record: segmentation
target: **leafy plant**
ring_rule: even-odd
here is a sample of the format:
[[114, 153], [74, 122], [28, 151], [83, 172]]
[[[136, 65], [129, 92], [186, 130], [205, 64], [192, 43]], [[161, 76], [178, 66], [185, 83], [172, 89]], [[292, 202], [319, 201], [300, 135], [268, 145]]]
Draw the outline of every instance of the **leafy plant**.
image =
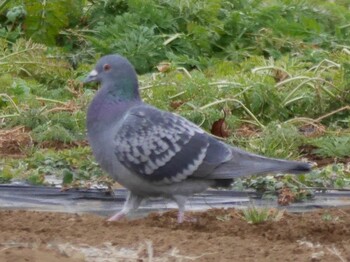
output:
[[33, 139], [38, 142], [51, 141], [53, 141], [67, 143], [71, 142], [75, 140], [74, 135], [67, 129], [58, 124], [54, 125], [47, 124], [45, 125], [41, 125], [35, 128], [32, 133]]
[[350, 173], [348, 169], [342, 164], [333, 164], [335, 165], [330, 165], [322, 169], [317, 170], [313, 170], [311, 173], [299, 176], [298, 175], [298, 180], [306, 186], [311, 187], [317, 188], [321, 190], [334, 189], [346, 189], [350, 188]]
[[[98, 33], [98, 37], [91, 37], [89, 38], [98, 50], [103, 53], [118, 53], [127, 56], [134, 65], [139, 73], [144, 73], [148, 71], [158, 63], [164, 56], [164, 51], [162, 45], [162, 40], [160, 36], [155, 34], [155, 27], [149, 27], [141, 25], [137, 26], [134, 24], [130, 24], [130, 21], [136, 20], [140, 20], [140, 17], [127, 13], [123, 15], [118, 16], [114, 19], [114, 23], [109, 25], [101, 24], [95, 28]], [[104, 41], [100, 41], [100, 39], [104, 39]]]
[[83, 0], [65, 0], [47, 1], [41, 0], [37, 1], [25, 0], [24, 5], [28, 15], [26, 17], [24, 23], [26, 36], [34, 41], [48, 45], [52, 45], [56, 44], [56, 41], [61, 29], [67, 27], [70, 23], [74, 25], [79, 21], [78, 18], [82, 15], [83, 5]]
[[329, 213], [327, 211], [323, 213], [322, 216], [322, 220], [326, 222], [335, 222], [339, 221], [339, 217], [338, 216], [334, 217]]
[[45, 180], [45, 178], [44, 174], [40, 174], [37, 172], [33, 172], [35, 173], [31, 173], [26, 179], [28, 183], [35, 185], [43, 185]]
[[0, 39], [0, 65], [1, 63], [0, 71], [2, 74], [11, 73], [15, 74], [19, 76], [30, 76], [35, 77], [46, 76], [63, 76], [67, 74], [67, 63], [59, 59], [47, 56], [47, 47], [41, 44], [36, 43], [31, 40], [26, 40], [21, 38], [17, 40], [14, 44], [9, 47], [7, 41]]
[[303, 138], [295, 126], [287, 124], [280, 124], [275, 122], [271, 122], [263, 131], [260, 138], [259, 138], [250, 144], [253, 148], [259, 147], [259, 150], [257, 150], [265, 155], [273, 157], [286, 158], [297, 157], [299, 150], [299, 146], [301, 146], [303, 142]]
[[22, 112], [9, 120], [9, 126], [13, 126], [22, 125], [28, 128], [33, 129], [46, 123], [48, 120], [47, 116], [44, 115], [41, 109], [33, 108], [30, 109]]
[[34, 184], [47, 184], [45, 177], [48, 175], [52, 175], [62, 180], [62, 183], [67, 186], [72, 184], [81, 185], [85, 184], [88, 185], [88, 182], [95, 181], [96, 184], [111, 184], [110, 179], [107, 179], [102, 171], [94, 161], [91, 155], [91, 151], [89, 147], [72, 147], [74, 148], [61, 150], [45, 149], [36, 148], [30, 152], [28, 154], [26, 158], [18, 159], [6, 159], [6, 165], [2, 162], [0, 162], [0, 183], [4, 183], [8, 182], [12, 179], [18, 179], [27, 181]]
[[11, 167], [7, 165], [2, 165], [0, 168], [0, 183], [9, 183], [13, 177], [14, 176], [13, 171]]
[[317, 147], [317, 149], [313, 150], [313, 154], [314, 153], [323, 157], [338, 157], [340, 158], [350, 156], [350, 136], [342, 136], [338, 137], [332, 136], [324, 136], [326, 137], [322, 137], [314, 139], [313, 140], [313, 141], [309, 143]]
[[257, 224], [262, 223], [268, 221], [279, 221], [283, 216], [284, 212], [276, 209], [266, 208], [261, 208], [254, 206], [253, 206], [242, 210], [243, 218], [245, 220], [249, 223], [253, 224]]
[[[318, 1], [311, 3], [303, 1], [294, 2], [286, 1], [262, 3], [258, 0], [247, 3], [240, 1], [231, 2], [223, 0], [207, 1], [178, 1], [150, 0], [144, 1], [135, 0], [131, 1], [105, 1], [101, 3], [94, 4], [91, 10], [91, 18], [95, 25], [97, 20], [99, 24], [93, 28], [99, 32], [97, 37], [91, 38], [93, 45], [104, 52], [118, 51], [127, 56], [127, 49], [123, 48], [123, 42], [133, 47], [135, 40], [131, 38], [124, 32], [128, 32], [132, 35], [136, 28], [142, 27], [152, 29], [152, 34], [147, 35], [147, 40], [138, 37], [135, 41], [147, 44], [157, 42], [160, 38], [164, 38], [163, 45], [158, 45], [159, 57], [149, 64], [148, 70], [155, 68], [157, 60], [169, 58], [173, 61], [182, 61], [185, 65], [200, 68], [206, 65], [199, 62], [202, 57], [217, 57], [240, 61], [254, 54], [277, 59], [288, 53], [309, 53], [320, 47], [333, 48], [329, 43], [344, 44], [348, 43], [349, 30], [345, 27], [340, 30], [335, 24], [346, 24], [350, 16], [350, 12], [344, 7], [340, 5]], [[100, 41], [99, 33], [103, 32], [104, 41]], [[112, 44], [114, 38], [120, 43]], [[154, 53], [154, 47], [149, 49], [150, 53]], [[102, 12], [107, 16], [101, 17]], [[127, 23], [120, 24], [121, 20]], [[136, 59], [129, 54], [130, 58]], [[135, 57], [139, 55], [134, 52]]]
[[278, 190], [282, 189], [284, 185], [284, 183], [282, 182], [278, 182], [276, 178], [271, 176], [260, 176], [262, 177], [258, 177], [246, 180], [246, 185], [248, 188], [252, 188], [256, 190], [257, 193], [267, 195], [272, 195], [277, 194]]

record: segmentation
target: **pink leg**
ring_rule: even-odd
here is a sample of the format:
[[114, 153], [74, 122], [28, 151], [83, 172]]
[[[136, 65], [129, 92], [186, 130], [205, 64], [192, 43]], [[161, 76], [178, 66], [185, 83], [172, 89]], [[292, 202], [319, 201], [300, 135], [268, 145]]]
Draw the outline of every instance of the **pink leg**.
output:
[[186, 221], [186, 222], [190, 222], [194, 223], [197, 222], [197, 219], [187, 215], [185, 215], [183, 211], [181, 213], [180, 209], [178, 213], [178, 217], [177, 219], [179, 224], [180, 224]]
[[179, 223], [183, 223], [184, 221], [191, 222], [196, 222], [196, 219], [190, 217], [185, 215], [185, 204], [187, 200], [187, 196], [177, 195], [176, 195], [172, 197], [176, 202], [178, 205], [178, 211], [177, 222]]
[[185, 218], [184, 213], [182, 210], [181, 212], [179, 208], [178, 214], [177, 221], [179, 224], [184, 222]]
[[140, 205], [143, 198], [139, 196], [132, 194], [134, 193], [129, 192], [125, 203], [124, 204], [123, 209], [115, 214], [106, 221], [117, 221], [122, 219], [127, 216], [126, 215], [132, 211], [136, 210], [139, 206]]
[[126, 214], [124, 212], [120, 211], [121, 212], [118, 212], [109, 218], [107, 221], [118, 221], [124, 218], [125, 216], [126, 218]]

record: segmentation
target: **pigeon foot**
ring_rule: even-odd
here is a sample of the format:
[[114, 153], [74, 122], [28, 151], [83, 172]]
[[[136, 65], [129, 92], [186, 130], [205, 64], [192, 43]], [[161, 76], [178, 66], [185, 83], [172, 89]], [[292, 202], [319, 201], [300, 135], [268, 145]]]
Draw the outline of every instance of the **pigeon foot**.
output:
[[110, 222], [114, 221], [118, 221], [124, 218], [126, 217], [124, 216], [126, 216], [124, 212], [117, 212], [116, 214], [110, 217], [107, 221]]

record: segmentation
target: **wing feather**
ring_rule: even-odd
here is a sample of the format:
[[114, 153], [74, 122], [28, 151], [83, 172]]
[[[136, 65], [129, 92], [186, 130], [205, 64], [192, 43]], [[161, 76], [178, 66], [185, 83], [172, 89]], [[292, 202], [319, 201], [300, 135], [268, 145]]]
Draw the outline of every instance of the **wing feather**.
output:
[[125, 118], [115, 137], [115, 141], [116, 145], [115, 152], [117, 159], [126, 167], [144, 178], [154, 182], [167, 183], [179, 182], [191, 175], [200, 167], [207, 155], [207, 151], [209, 146], [209, 136], [201, 129], [185, 119], [172, 113], [161, 111], [149, 106], [144, 105], [130, 109]]

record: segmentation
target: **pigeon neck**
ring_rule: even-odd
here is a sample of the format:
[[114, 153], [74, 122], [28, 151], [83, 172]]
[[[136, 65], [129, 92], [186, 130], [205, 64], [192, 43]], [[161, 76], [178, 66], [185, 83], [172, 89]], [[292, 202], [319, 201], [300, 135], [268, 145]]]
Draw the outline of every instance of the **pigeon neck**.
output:
[[102, 127], [104, 128], [109, 125], [115, 123], [116, 120], [121, 118], [128, 109], [130, 107], [141, 102], [137, 87], [133, 88], [120, 88], [126, 85], [118, 81], [118, 84], [114, 83], [113, 85], [107, 85], [104, 83], [101, 89], [97, 92], [95, 96], [91, 102], [87, 114], [87, 121], [88, 129], [92, 130], [98, 128]]
[[140, 98], [137, 81], [133, 81], [133, 79], [122, 79], [117, 82], [107, 83], [102, 87], [107, 89], [107, 96], [112, 100], [115, 102], [128, 102], [140, 100]]

